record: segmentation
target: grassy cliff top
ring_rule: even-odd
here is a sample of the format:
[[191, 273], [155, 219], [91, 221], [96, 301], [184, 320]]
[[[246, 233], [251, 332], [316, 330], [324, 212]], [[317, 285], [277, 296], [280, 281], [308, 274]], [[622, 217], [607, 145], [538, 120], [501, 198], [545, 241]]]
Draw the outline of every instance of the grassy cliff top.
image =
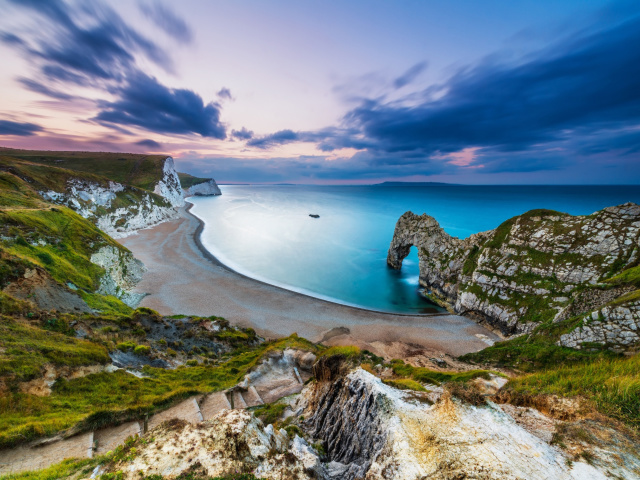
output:
[[185, 173], [178, 172], [178, 176], [183, 189], [187, 189], [195, 185], [202, 184], [212, 179], [206, 178], [196, 177], [189, 174]]
[[167, 155], [155, 155], [120, 153], [97, 152], [61, 151], [41, 151], [0, 148], [0, 156], [7, 160], [12, 159], [31, 163], [57, 167], [68, 170], [104, 177], [112, 181], [126, 184], [152, 191], [156, 182], [162, 178], [162, 169]]

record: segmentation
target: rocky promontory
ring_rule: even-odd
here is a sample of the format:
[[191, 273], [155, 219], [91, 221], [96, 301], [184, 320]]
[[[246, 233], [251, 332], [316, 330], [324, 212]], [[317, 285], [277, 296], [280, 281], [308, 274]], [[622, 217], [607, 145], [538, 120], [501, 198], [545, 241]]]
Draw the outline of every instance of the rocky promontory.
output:
[[506, 336], [531, 332], [545, 322], [565, 323], [568, 327], [560, 339], [560, 344], [576, 348], [595, 342], [617, 350], [636, 349], [640, 341], [640, 297], [638, 289], [639, 266], [640, 205], [629, 203], [600, 210], [590, 215], [578, 216], [547, 210], [533, 210], [508, 220], [493, 230], [458, 239], [447, 234], [433, 217], [406, 212], [398, 219], [386, 262], [392, 267], [399, 270], [412, 245], [418, 249], [420, 274], [419, 280], [425, 294], [434, 301], [457, 313], [472, 316], [500, 331]]

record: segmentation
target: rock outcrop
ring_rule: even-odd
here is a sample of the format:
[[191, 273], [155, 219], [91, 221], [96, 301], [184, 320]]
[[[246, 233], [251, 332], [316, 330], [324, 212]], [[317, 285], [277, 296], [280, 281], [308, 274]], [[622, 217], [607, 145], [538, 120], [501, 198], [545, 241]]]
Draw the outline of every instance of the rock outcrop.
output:
[[[448, 235], [433, 217], [406, 212], [397, 222], [387, 261], [391, 267], [399, 269], [412, 246], [417, 246], [420, 266], [420, 284], [432, 299], [458, 313], [473, 316], [508, 335], [530, 332], [542, 323], [553, 320], [557, 322], [581, 315], [591, 321], [593, 311], [599, 311], [604, 327], [582, 328], [583, 333], [567, 337], [563, 344], [578, 346], [583, 342], [605, 342], [615, 348], [625, 349], [640, 342], [640, 331], [636, 328], [638, 299], [631, 295], [622, 309], [604, 307], [637, 287], [632, 284], [620, 286], [609, 281], [621, 272], [637, 265], [639, 258], [640, 206], [628, 203], [618, 206], [606, 208], [591, 215], [577, 216], [546, 210], [534, 210], [506, 221], [494, 230], [475, 234], [463, 240]], [[625, 322], [625, 335], [603, 334], [608, 328], [619, 329], [620, 321]]]
[[97, 293], [104, 295], [111, 295], [116, 297], [132, 308], [136, 308], [146, 294], [133, 292], [134, 288], [142, 280], [142, 275], [146, 270], [142, 262], [134, 257], [130, 252], [111, 246], [104, 246], [91, 256], [91, 262], [97, 264], [106, 270], [101, 279]]
[[214, 179], [209, 179], [201, 183], [195, 184], [189, 187], [184, 189], [184, 193], [185, 197], [194, 196], [210, 196], [221, 195], [220, 189], [216, 183]]
[[[589, 458], [590, 463], [573, 459], [564, 451], [552, 444], [552, 435], [540, 430], [535, 424], [544, 424], [554, 430], [554, 422], [540, 414], [509, 406], [505, 409], [491, 402], [480, 407], [463, 403], [441, 392], [433, 405], [429, 400], [433, 395], [401, 391], [384, 384], [380, 379], [361, 369], [356, 369], [341, 379], [309, 386], [303, 393], [305, 428], [311, 436], [321, 440], [327, 448], [319, 478], [350, 480], [363, 478], [369, 480], [388, 479], [403, 480], [465, 478], [492, 479], [574, 479], [633, 478], [640, 463], [632, 443], [624, 445], [622, 437], [603, 441]], [[527, 423], [523, 416], [534, 420]]]

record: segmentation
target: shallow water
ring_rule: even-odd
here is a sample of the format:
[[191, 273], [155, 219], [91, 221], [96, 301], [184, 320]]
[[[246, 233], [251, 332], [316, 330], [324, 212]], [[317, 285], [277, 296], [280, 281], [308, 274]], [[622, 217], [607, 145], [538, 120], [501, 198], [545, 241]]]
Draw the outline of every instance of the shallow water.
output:
[[[222, 186], [223, 196], [188, 198], [194, 205], [191, 211], [205, 222], [202, 244], [223, 263], [245, 275], [293, 290], [342, 303], [377, 310], [401, 313], [422, 313], [438, 310], [418, 294], [418, 255], [414, 247], [400, 272], [387, 268], [386, 257], [397, 219], [407, 210], [434, 216], [449, 234], [462, 238], [474, 233], [495, 228], [506, 219], [534, 208], [546, 208], [574, 214], [588, 214], [605, 207], [631, 201], [640, 203], [640, 186], [432, 186], [418, 187], [362, 186]], [[311, 218], [308, 214], [319, 214], [320, 218]]]

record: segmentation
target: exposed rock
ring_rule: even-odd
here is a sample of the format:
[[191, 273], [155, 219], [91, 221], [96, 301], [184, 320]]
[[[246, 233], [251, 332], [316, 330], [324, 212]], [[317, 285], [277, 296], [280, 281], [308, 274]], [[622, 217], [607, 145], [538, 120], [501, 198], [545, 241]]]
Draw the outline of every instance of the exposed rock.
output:
[[252, 471], [257, 478], [315, 479], [307, 471], [306, 464], [313, 468], [313, 460], [307, 445], [299, 441], [294, 443], [294, 447], [289, 451], [289, 439], [283, 431], [277, 431], [271, 426], [264, 428], [261, 422], [246, 411], [238, 410], [223, 410], [211, 420], [195, 425], [177, 421], [169, 421], [151, 431], [146, 437], [153, 440], [136, 445], [136, 452], [131, 460], [125, 460], [109, 469], [123, 472], [124, 480], [140, 479], [139, 471], [148, 476], [156, 474], [171, 478], [192, 473], [199, 477], [217, 477], [237, 472]]
[[190, 187], [184, 190], [184, 197], [195, 196], [210, 196], [221, 195], [222, 192], [220, 190], [214, 179], [209, 179], [207, 181], [193, 185]]
[[22, 277], [8, 285], [3, 291], [8, 294], [18, 299], [30, 301], [38, 308], [44, 310], [54, 310], [65, 313], [88, 313], [92, 311], [91, 309], [82, 298], [68, 287], [58, 283], [44, 270], [40, 268], [27, 269]]
[[[543, 210], [534, 210], [506, 221], [496, 229], [473, 235], [463, 240], [448, 235], [433, 217], [406, 212], [397, 222], [387, 261], [391, 267], [399, 269], [412, 246], [417, 246], [420, 266], [420, 283], [426, 290], [426, 295], [438, 303], [443, 303], [457, 313], [470, 315], [508, 335], [530, 332], [542, 322], [553, 319], [559, 321], [603, 306], [633, 288], [605, 286], [591, 289], [638, 261], [640, 226], [640, 206], [628, 203], [619, 206], [606, 208], [591, 215], [577, 216]], [[598, 335], [591, 337], [582, 336], [580, 341], [597, 341]], [[606, 336], [610, 340], [619, 343], [622, 337]], [[630, 342], [626, 340], [618, 345], [629, 346]], [[618, 311], [614, 321], [620, 318]]]
[[175, 168], [174, 162], [172, 157], [167, 157], [163, 166], [163, 176], [159, 182], [154, 186], [154, 192], [165, 199], [174, 207], [180, 207], [184, 205], [184, 199], [185, 195], [181, 186], [178, 174]]
[[133, 290], [138, 282], [142, 279], [142, 275], [146, 270], [142, 262], [134, 258], [130, 252], [109, 245], [101, 248], [91, 256], [91, 261], [105, 269], [105, 273], [100, 280], [100, 285], [97, 293], [105, 295], [112, 295], [117, 297], [130, 307], [135, 308], [146, 294], [142, 293], [134, 293]]
[[433, 406], [414, 392], [403, 392], [386, 385], [364, 370], [358, 369], [333, 382], [309, 386], [303, 393], [302, 401], [305, 405], [305, 428], [311, 436], [323, 441], [326, 449], [326, 472], [328, 478], [350, 480], [361, 478], [369, 480], [388, 479], [403, 480], [467, 478], [490, 479], [602, 479], [617, 475], [622, 478], [635, 478], [635, 472], [640, 464], [636, 444], [619, 442], [619, 437], [608, 441], [605, 434], [590, 451], [590, 464], [566, 453], [550, 443], [555, 422], [535, 412], [529, 412], [517, 422], [511, 414], [522, 417], [521, 409], [511, 408], [503, 409], [492, 403], [478, 407], [462, 403], [443, 393]]

